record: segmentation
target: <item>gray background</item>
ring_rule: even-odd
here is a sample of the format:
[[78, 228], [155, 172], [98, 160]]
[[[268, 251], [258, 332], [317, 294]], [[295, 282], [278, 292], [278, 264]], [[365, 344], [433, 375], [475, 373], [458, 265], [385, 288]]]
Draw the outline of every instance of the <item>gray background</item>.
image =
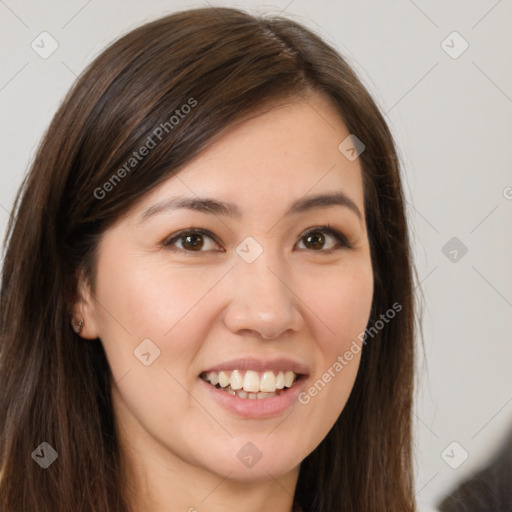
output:
[[[425, 358], [420, 354], [415, 413], [415, 456], [417, 471], [417, 499], [431, 505], [459, 479], [470, 476], [493, 455], [512, 425], [511, 346], [510, 342], [512, 301], [510, 216], [512, 205], [511, 146], [512, 74], [511, 0], [455, 1], [398, 0], [394, 1], [275, 1], [272, 5], [253, 2], [214, 2], [218, 5], [243, 7], [252, 12], [282, 13], [316, 30], [350, 61], [381, 107], [396, 138], [402, 159], [415, 258], [420, 282], [416, 292], [424, 295], [424, 330]], [[1, 62], [0, 74], [1, 140], [0, 234], [4, 235], [14, 195], [33, 158], [38, 142], [64, 95], [85, 66], [114, 38], [151, 19], [182, 8], [205, 6], [207, 2], [168, 1], [74, 0], [66, 1], [0, 0]], [[58, 49], [45, 60], [31, 48], [45, 30], [58, 42]], [[469, 46], [458, 58], [452, 58], [463, 48], [465, 40]], [[444, 246], [454, 236], [456, 245]], [[456, 30], [464, 40], [451, 35]], [[468, 248], [463, 256], [461, 243]]]

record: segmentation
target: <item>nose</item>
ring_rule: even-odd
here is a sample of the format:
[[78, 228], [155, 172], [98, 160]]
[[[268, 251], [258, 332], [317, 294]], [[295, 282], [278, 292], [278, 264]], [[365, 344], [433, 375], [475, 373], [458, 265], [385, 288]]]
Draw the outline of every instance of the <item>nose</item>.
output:
[[254, 262], [248, 263], [240, 259], [230, 273], [230, 280], [229, 287], [230, 299], [224, 315], [224, 322], [227, 328], [232, 332], [239, 335], [247, 335], [260, 336], [264, 339], [274, 339], [300, 331], [305, 323], [300, 308], [301, 302], [296, 285], [285, 265], [281, 263], [277, 257], [273, 257], [269, 251], [264, 251]]

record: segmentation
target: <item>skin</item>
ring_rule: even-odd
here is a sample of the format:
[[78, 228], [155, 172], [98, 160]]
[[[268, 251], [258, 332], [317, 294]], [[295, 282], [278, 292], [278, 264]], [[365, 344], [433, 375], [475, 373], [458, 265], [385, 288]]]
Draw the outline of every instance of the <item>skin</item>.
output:
[[[283, 413], [267, 419], [243, 419], [212, 400], [198, 376], [204, 369], [236, 357], [290, 357], [310, 366], [306, 390], [348, 349], [368, 323], [373, 292], [373, 277], [365, 219], [362, 173], [359, 160], [349, 161], [337, 148], [350, 133], [327, 98], [314, 92], [308, 100], [289, 100], [232, 128], [178, 173], [152, 191], [102, 237], [98, 253], [95, 297], [83, 282], [83, 299], [75, 304], [75, 321], [85, 318], [81, 336], [86, 339], [101, 338], [113, 374], [112, 395], [130, 496], [137, 511], [291, 511], [301, 461], [319, 445], [343, 410], [358, 371], [360, 352], [306, 405], [296, 402]], [[184, 209], [162, 212], [139, 224], [139, 217], [152, 205], [176, 195], [208, 197], [236, 203], [243, 214], [239, 219]], [[361, 219], [347, 207], [336, 205], [284, 216], [292, 202], [301, 197], [341, 190], [359, 207]], [[205, 228], [219, 239], [198, 236], [203, 245], [197, 253], [182, 238], [174, 243], [175, 253], [163, 244], [171, 235], [188, 228]], [[347, 237], [353, 248], [341, 247], [328, 255], [324, 250], [339, 247], [337, 240], [324, 231], [324, 241], [308, 241], [304, 235], [310, 228], [328, 223]], [[243, 260], [234, 249], [249, 235], [261, 245], [263, 253], [251, 264]], [[134, 355], [134, 349], [147, 337], [160, 349], [160, 356], [146, 367]], [[263, 456], [252, 468], [245, 467], [236, 454], [246, 442], [254, 443]]]

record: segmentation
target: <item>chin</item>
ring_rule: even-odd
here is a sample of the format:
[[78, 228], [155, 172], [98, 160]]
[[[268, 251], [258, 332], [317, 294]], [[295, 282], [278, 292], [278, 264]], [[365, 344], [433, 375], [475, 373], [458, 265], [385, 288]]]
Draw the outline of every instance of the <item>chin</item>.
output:
[[[263, 441], [253, 444], [249, 441], [237, 444], [242, 446], [234, 452], [227, 452], [223, 456], [218, 458], [215, 467], [215, 471], [225, 476], [229, 474], [229, 479], [244, 482], [269, 481], [267, 480], [277, 478], [292, 471], [300, 465], [301, 460], [297, 457], [297, 452], [286, 454], [276, 446], [273, 446]], [[257, 443], [261, 448], [255, 448]], [[218, 464], [222, 459], [223, 463]]]

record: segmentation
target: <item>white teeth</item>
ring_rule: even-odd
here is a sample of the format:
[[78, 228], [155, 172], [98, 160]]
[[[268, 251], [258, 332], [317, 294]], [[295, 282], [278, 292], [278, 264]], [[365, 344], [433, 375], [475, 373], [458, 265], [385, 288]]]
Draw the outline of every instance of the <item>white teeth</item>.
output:
[[218, 373], [216, 372], [208, 372], [206, 377], [210, 382], [214, 386], [219, 383]]
[[244, 391], [249, 392], [260, 392], [260, 380], [257, 372], [251, 370], [247, 370], [245, 374], [243, 382], [243, 387]]
[[237, 390], [233, 390], [229, 384], [228, 387], [219, 388], [233, 396], [237, 396], [242, 399], [249, 399], [253, 400], [271, 398], [277, 396], [277, 392], [247, 392], [242, 389]]
[[291, 387], [294, 381], [295, 375], [293, 371], [286, 371], [284, 378], [285, 378], [285, 386], [287, 387]]
[[259, 391], [266, 392], [274, 392], [276, 388], [276, 378], [274, 372], [270, 371], [266, 371], [263, 375], [259, 384]]
[[243, 380], [238, 370], [234, 370], [231, 374], [230, 381], [230, 385], [233, 390], [237, 390], [242, 389], [243, 385]]
[[276, 394], [275, 392], [267, 393], [263, 392], [259, 392], [257, 395], [258, 399], [267, 398], [268, 398], [276, 396]]
[[222, 371], [221, 370], [218, 374], [218, 377], [220, 386], [224, 388], [228, 386], [230, 382], [230, 379], [226, 373]]
[[235, 369], [231, 371], [212, 371], [202, 375], [203, 378], [215, 386], [219, 386], [227, 391], [232, 391], [242, 398], [248, 398], [253, 399], [257, 398], [258, 394], [264, 393], [264, 397], [275, 396], [276, 390], [282, 390], [285, 388], [290, 388], [296, 380], [297, 376], [294, 372], [290, 370], [275, 372], [269, 370], [262, 373], [261, 378], [258, 372], [251, 370], [243, 371]]
[[279, 371], [279, 372], [276, 379], [276, 389], [283, 389], [285, 386], [285, 380], [284, 373], [281, 371]]

